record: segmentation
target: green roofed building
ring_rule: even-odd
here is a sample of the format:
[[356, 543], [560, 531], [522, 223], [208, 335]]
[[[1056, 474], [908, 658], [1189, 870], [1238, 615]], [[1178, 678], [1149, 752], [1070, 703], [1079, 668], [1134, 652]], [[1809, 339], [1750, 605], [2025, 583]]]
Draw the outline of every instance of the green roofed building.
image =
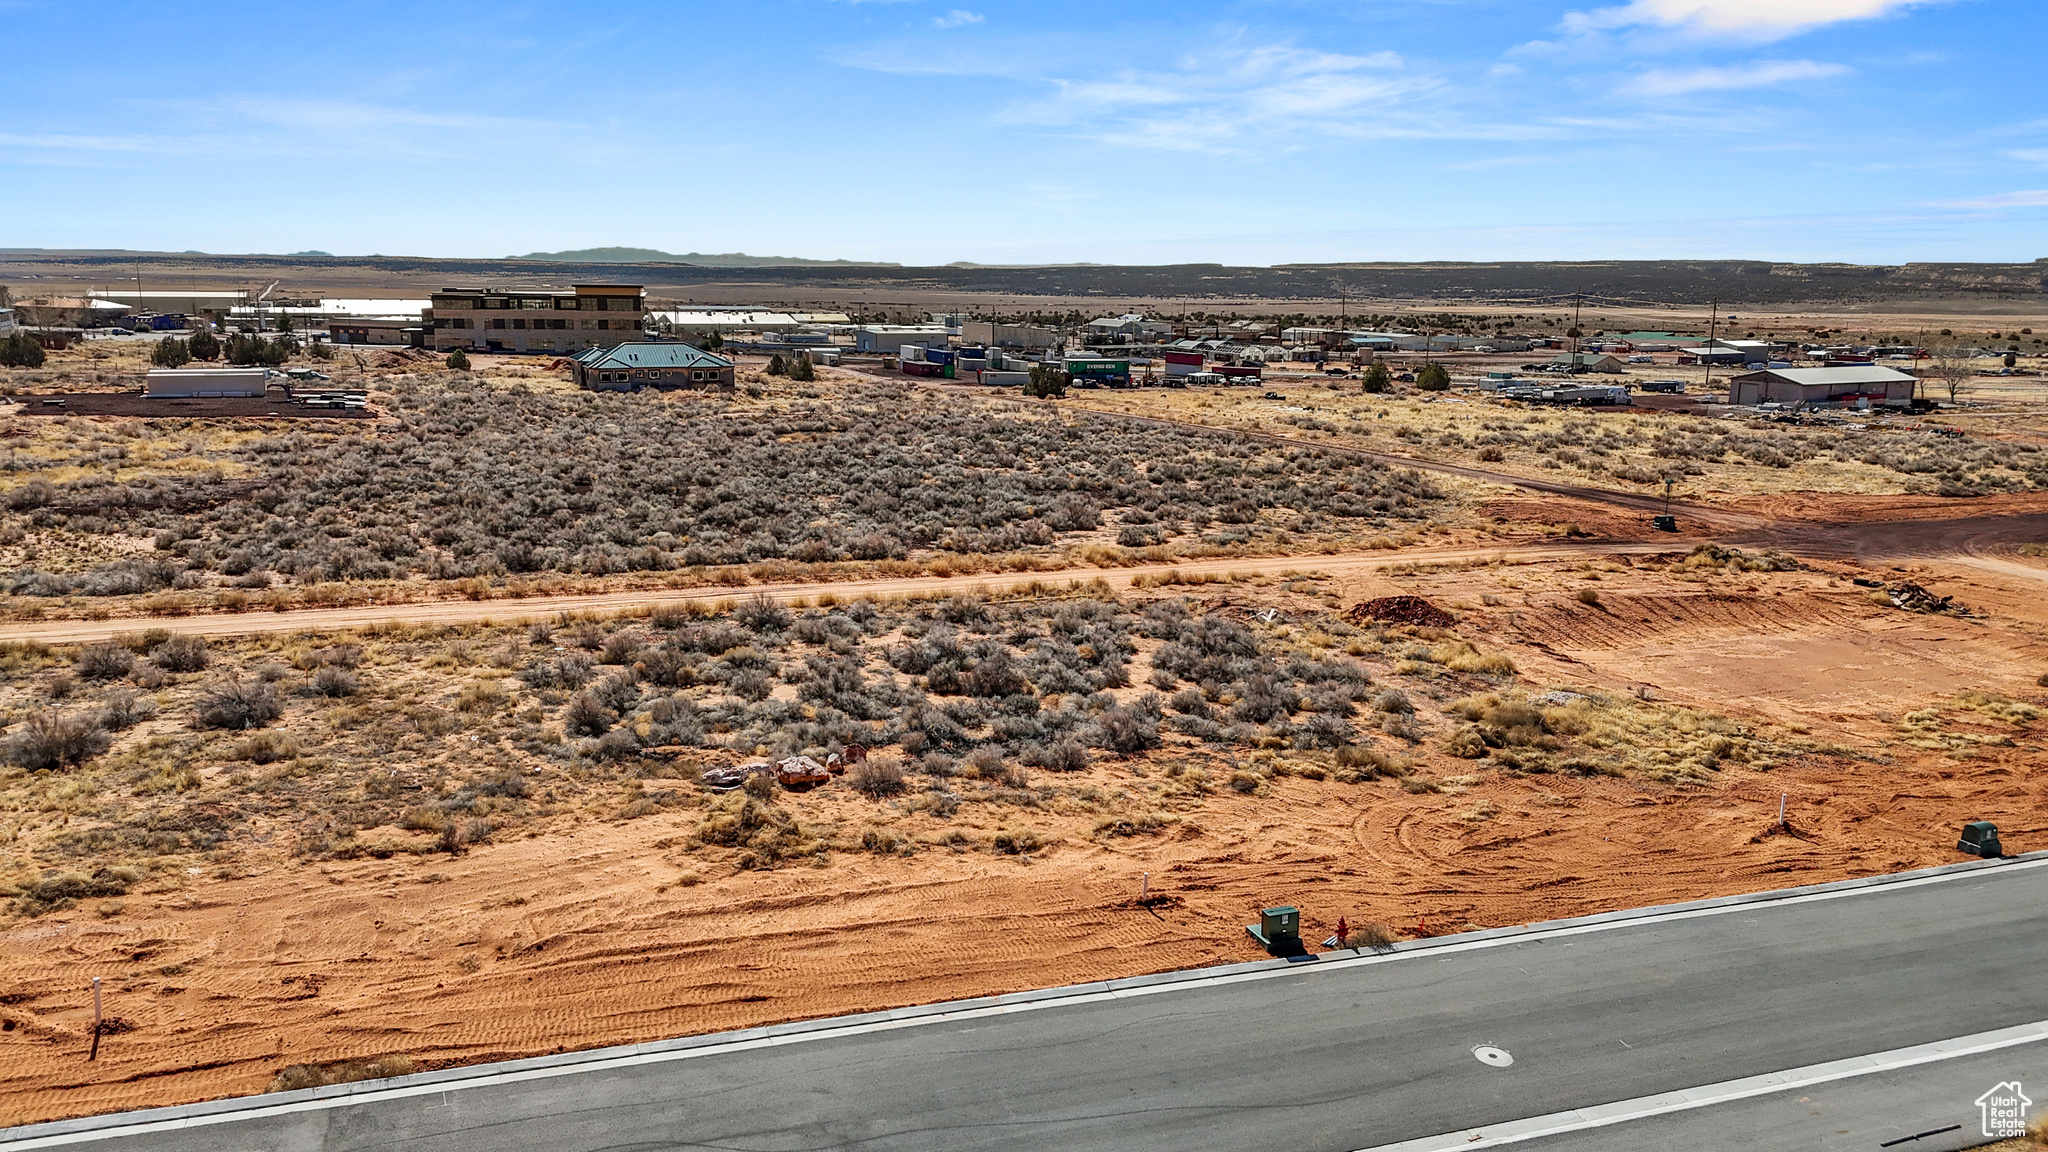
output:
[[573, 358], [572, 370], [578, 386], [587, 390], [636, 392], [646, 388], [731, 391], [735, 386], [734, 362], [687, 344], [639, 342], [587, 350]]

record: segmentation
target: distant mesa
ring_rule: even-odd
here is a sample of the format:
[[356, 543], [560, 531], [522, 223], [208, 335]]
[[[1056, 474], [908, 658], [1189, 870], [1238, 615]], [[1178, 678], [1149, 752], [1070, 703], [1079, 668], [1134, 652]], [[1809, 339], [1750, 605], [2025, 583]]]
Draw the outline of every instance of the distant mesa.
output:
[[674, 254], [652, 249], [629, 247], [604, 247], [588, 249], [529, 253], [522, 256], [508, 256], [507, 259], [556, 262], [611, 263], [680, 263], [711, 267], [807, 266], [857, 266], [902, 267], [897, 263], [833, 259], [828, 260], [775, 256], [752, 256], [742, 253], [711, 254], [697, 253]]
[[287, 254], [296, 257], [319, 257], [332, 258], [333, 254], [329, 252], [318, 250], [305, 250]]

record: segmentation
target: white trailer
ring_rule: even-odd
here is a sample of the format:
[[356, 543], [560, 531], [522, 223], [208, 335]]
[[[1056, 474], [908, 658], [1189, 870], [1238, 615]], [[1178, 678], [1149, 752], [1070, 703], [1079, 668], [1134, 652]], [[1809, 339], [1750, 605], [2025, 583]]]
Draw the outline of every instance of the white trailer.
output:
[[190, 398], [263, 397], [271, 372], [265, 368], [252, 368], [153, 369], [148, 372], [145, 393], [148, 398]]

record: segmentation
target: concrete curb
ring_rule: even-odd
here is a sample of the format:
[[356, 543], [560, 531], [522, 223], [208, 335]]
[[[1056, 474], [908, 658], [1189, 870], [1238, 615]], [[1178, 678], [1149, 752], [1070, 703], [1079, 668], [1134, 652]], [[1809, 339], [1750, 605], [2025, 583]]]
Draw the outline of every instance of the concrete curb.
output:
[[[0, 1129], [0, 1145], [99, 1131], [110, 1137], [139, 1126], [172, 1126], [244, 1112], [270, 1111], [367, 1093], [441, 1086], [460, 1088], [464, 1081], [746, 1043], [787, 1042], [814, 1033], [881, 1024], [900, 1024], [955, 1015], [1135, 991], [1161, 991], [1165, 986], [1303, 969], [1301, 963], [1284, 959], [1267, 959], [835, 1017], [818, 1018], [755, 1028], [488, 1063], [296, 1091], [222, 1099]], [[1375, 957], [1386, 960], [1425, 954], [1438, 949], [1561, 931], [1644, 922], [1745, 905], [1772, 903], [1822, 894], [1838, 894], [2010, 867], [2018, 863], [2048, 864], [2048, 850], [1993, 860], [1976, 860], [1899, 873], [1447, 935], [1394, 944], [1384, 948], [1332, 950], [1320, 956], [1336, 959]]]

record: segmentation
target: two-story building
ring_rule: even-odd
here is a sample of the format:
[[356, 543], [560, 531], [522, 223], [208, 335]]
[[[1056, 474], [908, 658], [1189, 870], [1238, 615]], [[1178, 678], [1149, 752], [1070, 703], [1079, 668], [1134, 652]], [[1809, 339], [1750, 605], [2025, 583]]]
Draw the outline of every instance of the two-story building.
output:
[[606, 348], [643, 338], [645, 299], [642, 285], [579, 284], [567, 292], [548, 288], [446, 288], [432, 294], [428, 316], [433, 329], [433, 348], [443, 352], [454, 350], [570, 355], [593, 347]]

